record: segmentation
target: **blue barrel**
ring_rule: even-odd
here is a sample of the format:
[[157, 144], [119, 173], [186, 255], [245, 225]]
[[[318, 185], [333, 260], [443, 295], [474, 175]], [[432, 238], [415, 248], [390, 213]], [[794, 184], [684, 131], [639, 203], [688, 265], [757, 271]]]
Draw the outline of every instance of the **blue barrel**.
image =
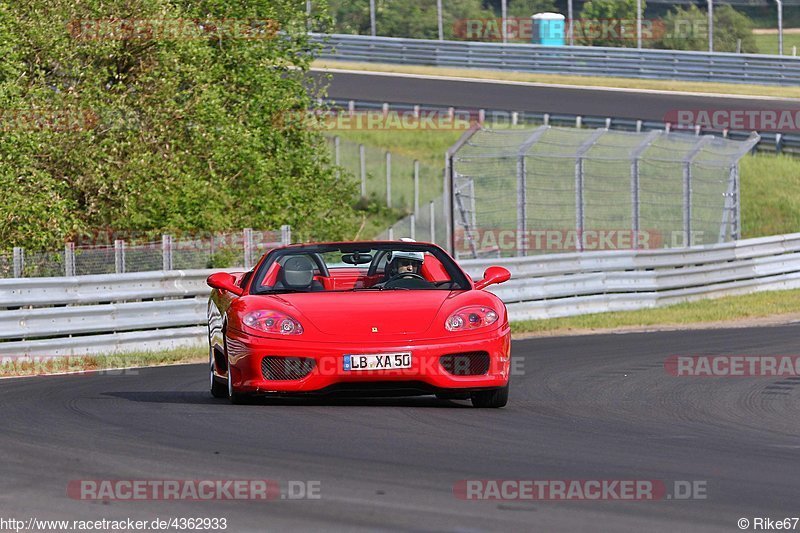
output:
[[547, 46], [565, 46], [566, 24], [564, 15], [557, 13], [552, 13], [546, 12], [544, 13], [538, 13], [532, 16], [533, 22], [532, 43]]

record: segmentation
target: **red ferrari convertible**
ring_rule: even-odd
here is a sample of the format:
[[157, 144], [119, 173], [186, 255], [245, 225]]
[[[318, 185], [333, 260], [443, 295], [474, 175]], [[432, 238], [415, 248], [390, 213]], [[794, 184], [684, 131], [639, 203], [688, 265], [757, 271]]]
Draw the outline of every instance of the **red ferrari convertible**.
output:
[[444, 250], [432, 244], [401, 241], [305, 244], [281, 247], [266, 254], [251, 271], [244, 273], [215, 273], [207, 279], [213, 289], [208, 306], [211, 394], [238, 403], [253, 395], [285, 395], [340, 392], [370, 396], [433, 395], [445, 399], [470, 399], [474, 407], [504, 407], [509, 396], [510, 332], [506, 307], [498, 297], [481, 289], [510, 279], [509, 271], [499, 266], [486, 269], [483, 280], [474, 282]]

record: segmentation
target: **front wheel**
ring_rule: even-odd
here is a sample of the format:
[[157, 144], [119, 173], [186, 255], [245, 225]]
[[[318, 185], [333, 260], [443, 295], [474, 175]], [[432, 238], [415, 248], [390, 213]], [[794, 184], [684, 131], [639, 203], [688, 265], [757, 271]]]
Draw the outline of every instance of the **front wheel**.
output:
[[214, 370], [215, 368], [214, 353], [212, 348], [210, 348], [209, 366], [210, 368], [210, 389], [211, 395], [215, 398], [228, 398], [228, 392], [226, 384], [219, 379], [215, 374]]
[[492, 390], [473, 392], [471, 395], [471, 400], [473, 407], [480, 408], [500, 408], [507, 405], [509, 392], [509, 385], [507, 384], [506, 386]]
[[229, 364], [228, 368], [227, 387], [227, 396], [232, 404], [237, 405], [246, 404], [248, 400], [248, 396], [244, 394], [236, 392], [233, 387], [232, 380], [232, 370]]

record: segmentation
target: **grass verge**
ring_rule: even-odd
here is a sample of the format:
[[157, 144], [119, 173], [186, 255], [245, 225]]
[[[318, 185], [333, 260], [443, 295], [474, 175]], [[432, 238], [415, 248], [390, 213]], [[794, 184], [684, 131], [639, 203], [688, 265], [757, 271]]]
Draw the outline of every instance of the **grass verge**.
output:
[[83, 372], [156, 366], [183, 363], [197, 363], [207, 361], [207, 349], [201, 348], [181, 348], [167, 351], [118, 353], [109, 355], [61, 356], [0, 357], [0, 377], [13, 377], [43, 375], [65, 373], [79, 373]]
[[539, 74], [479, 69], [449, 68], [422, 66], [316, 60], [313, 65], [314, 68], [327, 68], [382, 72], [388, 72], [495, 80], [514, 81], [596, 87], [690, 92], [753, 96], [765, 96], [781, 98], [800, 98], [800, 87], [776, 86], [675, 81], [667, 80], [645, 80], [641, 79], [547, 74]]
[[719, 326], [755, 325], [761, 323], [758, 319], [790, 319], [800, 318], [800, 290], [789, 290], [785, 291], [768, 291], [751, 294], [718, 298], [679, 304], [658, 308], [633, 311], [602, 313], [551, 319], [523, 321], [512, 323], [512, 333], [526, 336], [534, 334], [549, 335], [585, 333], [654, 327], [694, 327], [698, 325]]

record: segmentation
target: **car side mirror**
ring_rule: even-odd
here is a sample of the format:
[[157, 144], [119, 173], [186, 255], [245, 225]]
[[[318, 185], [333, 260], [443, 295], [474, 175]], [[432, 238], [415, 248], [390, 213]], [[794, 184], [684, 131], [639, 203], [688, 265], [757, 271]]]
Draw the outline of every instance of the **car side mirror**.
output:
[[490, 266], [485, 270], [483, 279], [475, 283], [475, 288], [479, 290], [494, 284], [499, 284], [509, 280], [511, 277], [511, 273], [505, 268], [498, 266]]
[[237, 296], [242, 296], [244, 293], [244, 289], [236, 284], [236, 278], [232, 275], [226, 272], [219, 272], [213, 274], [207, 278], [207, 284], [211, 287], [216, 289], [229, 291]]

